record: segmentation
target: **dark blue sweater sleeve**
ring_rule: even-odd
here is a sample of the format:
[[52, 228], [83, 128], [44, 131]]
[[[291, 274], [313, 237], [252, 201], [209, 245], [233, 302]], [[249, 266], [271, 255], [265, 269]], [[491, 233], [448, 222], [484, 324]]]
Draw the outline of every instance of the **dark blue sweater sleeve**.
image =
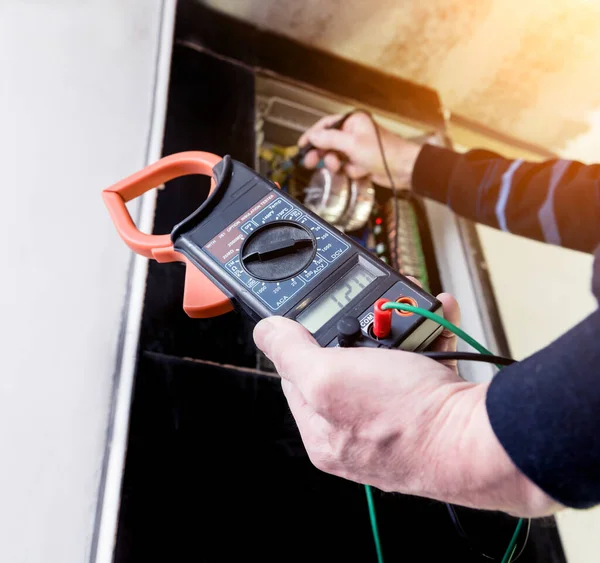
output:
[[579, 162], [557, 159], [537, 163], [506, 159], [490, 151], [474, 150], [461, 155], [445, 148], [424, 145], [414, 167], [412, 179], [413, 189], [416, 193], [445, 203], [457, 213], [472, 220], [522, 236], [586, 252], [593, 252], [600, 243], [600, 165], [585, 165]]
[[[600, 309], [596, 311], [550, 345], [523, 361], [503, 369], [490, 384], [486, 402], [489, 417], [496, 436], [517, 467], [544, 491], [563, 505], [579, 508], [586, 508], [600, 503]], [[463, 155], [435, 147], [425, 147], [418, 158], [413, 175], [413, 188], [417, 193], [444, 202], [458, 213], [468, 218], [524, 236], [590, 252], [600, 243], [600, 166], [588, 166], [575, 162], [560, 160], [535, 163], [508, 160], [487, 151], [472, 151]], [[600, 252], [596, 253], [592, 285], [593, 294], [600, 298]]]
[[600, 419], [600, 311], [596, 310], [593, 314], [548, 346], [527, 359], [502, 370], [491, 383], [486, 400], [488, 415], [495, 434], [517, 467], [543, 490], [563, 505], [578, 508], [587, 508], [600, 503], [600, 434], [598, 426]]

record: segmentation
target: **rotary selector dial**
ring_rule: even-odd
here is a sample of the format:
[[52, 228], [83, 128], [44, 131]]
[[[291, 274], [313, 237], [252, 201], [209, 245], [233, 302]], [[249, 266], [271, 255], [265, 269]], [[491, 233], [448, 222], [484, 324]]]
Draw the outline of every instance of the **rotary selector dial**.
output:
[[289, 221], [277, 221], [267, 224], [251, 233], [245, 241], [241, 249], [241, 261], [245, 270], [256, 279], [266, 281], [281, 281], [291, 278], [308, 268], [316, 255], [316, 240], [310, 230], [300, 224]]

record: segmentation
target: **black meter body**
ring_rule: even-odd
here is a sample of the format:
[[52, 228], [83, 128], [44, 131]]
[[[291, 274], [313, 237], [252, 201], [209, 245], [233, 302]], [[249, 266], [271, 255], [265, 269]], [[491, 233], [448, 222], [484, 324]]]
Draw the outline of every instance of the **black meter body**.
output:
[[[321, 346], [349, 345], [375, 347], [398, 347], [408, 350], [423, 349], [443, 330], [437, 323], [417, 315], [393, 314], [392, 328], [387, 338], [379, 339], [373, 338], [371, 326], [374, 318], [373, 305], [381, 297], [393, 300], [403, 297], [430, 311], [441, 314], [441, 303], [411, 281], [392, 269], [293, 199], [275, 185], [240, 163], [226, 157], [213, 168], [217, 185], [205, 203], [189, 217], [174, 228], [171, 236], [174, 248], [208, 276], [235, 304], [256, 320], [276, 315], [296, 320], [307, 328]], [[356, 326], [355, 334], [347, 334], [350, 326]]]

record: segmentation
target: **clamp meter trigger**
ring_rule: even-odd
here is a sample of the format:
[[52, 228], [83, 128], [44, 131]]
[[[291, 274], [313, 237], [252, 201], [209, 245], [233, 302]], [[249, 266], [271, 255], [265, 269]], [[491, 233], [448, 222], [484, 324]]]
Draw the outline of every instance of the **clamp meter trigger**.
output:
[[[362, 346], [419, 350], [428, 346], [443, 330], [438, 323], [418, 315], [399, 311], [385, 311], [387, 322], [376, 324], [376, 303], [382, 299], [409, 303], [441, 315], [443, 306], [437, 299], [375, 257], [251, 169], [227, 156], [223, 158], [205, 152], [187, 152], [169, 156], [105, 190], [103, 196], [117, 230], [125, 242], [137, 253], [161, 262], [180, 261], [187, 265], [183, 308], [193, 318], [206, 318], [226, 313], [237, 306], [257, 321], [268, 316], [284, 316], [298, 322], [311, 332], [321, 346]], [[212, 176], [211, 191], [206, 201], [188, 217], [173, 228], [171, 235], [146, 235], [137, 230], [124, 203], [175, 177], [198, 173]]]

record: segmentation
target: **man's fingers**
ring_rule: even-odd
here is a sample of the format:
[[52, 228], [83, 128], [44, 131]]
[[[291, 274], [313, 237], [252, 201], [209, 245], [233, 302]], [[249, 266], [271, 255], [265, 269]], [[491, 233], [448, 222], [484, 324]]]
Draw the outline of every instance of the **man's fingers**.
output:
[[461, 317], [460, 312], [460, 308], [458, 303], [454, 297], [450, 294], [446, 293], [442, 293], [437, 296], [437, 299], [441, 302], [443, 306], [444, 318], [456, 326], [460, 326]]
[[316, 167], [319, 162], [321, 157], [318, 150], [312, 150], [308, 152], [303, 161], [303, 166], [308, 169], [312, 169]]
[[[444, 318], [456, 326], [460, 326], [460, 311], [459, 304], [451, 294], [445, 293], [437, 295], [437, 299], [442, 303], [443, 309], [443, 314]], [[436, 351], [456, 351], [457, 338], [456, 335], [445, 328], [441, 334], [431, 346], [431, 350]], [[406, 276], [419, 287], [423, 287], [419, 280], [411, 276]], [[456, 360], [443, 361], [444, 365], [456, 366]]]
[[309, 139], [309, 135], [314, 131], [324, 129], [331, 126], [342, 117], [339, 113], [334, 115], [329, 115], [324, 117], [319, 120], [308, 129], [300, 138], [298, 142], [298, 146], [302, 147], [308, 143]]
[[[458, 303], [454, 297], [447, 293], [442, 293], [436, 297], [442, 303], [444, 318], [456, 326], [460, 326], [460, 309]], [[432, 346], [432, 350], [437, 351], [456, 351], [456, 346], [457, 338], [453, 333], [446, 329], [444, 329], [442, 333]]]
[[314, 355], [322, 350], [309, 332], [300, 324], [283, 317], [269, 317], [259, 322], [254, 329], [254, 340], [256, 344], [272, 361], [281, 377], [294, 382], [311, 371], [314, 367]]
[[347, 164], [343, 167], [346, 173], [351, 179], [359, 179], [368, 176], [369, 172], [365, 168], [352, 164]]
[[332, 153], [327, 153], [323, 159], [325, 165], [331, 172], [335, 173], [339, 172], [340, 168], [341, 168], [341, 164], [340, 160], [336, 154]]
[[331, 129], [322, 129], [311, 132], [308, 137], [309, 141], [316, 147], [323, 150], [340, 152], [348, 156], [354, 145], [354, 140], [352, 135], [343, 131]]

